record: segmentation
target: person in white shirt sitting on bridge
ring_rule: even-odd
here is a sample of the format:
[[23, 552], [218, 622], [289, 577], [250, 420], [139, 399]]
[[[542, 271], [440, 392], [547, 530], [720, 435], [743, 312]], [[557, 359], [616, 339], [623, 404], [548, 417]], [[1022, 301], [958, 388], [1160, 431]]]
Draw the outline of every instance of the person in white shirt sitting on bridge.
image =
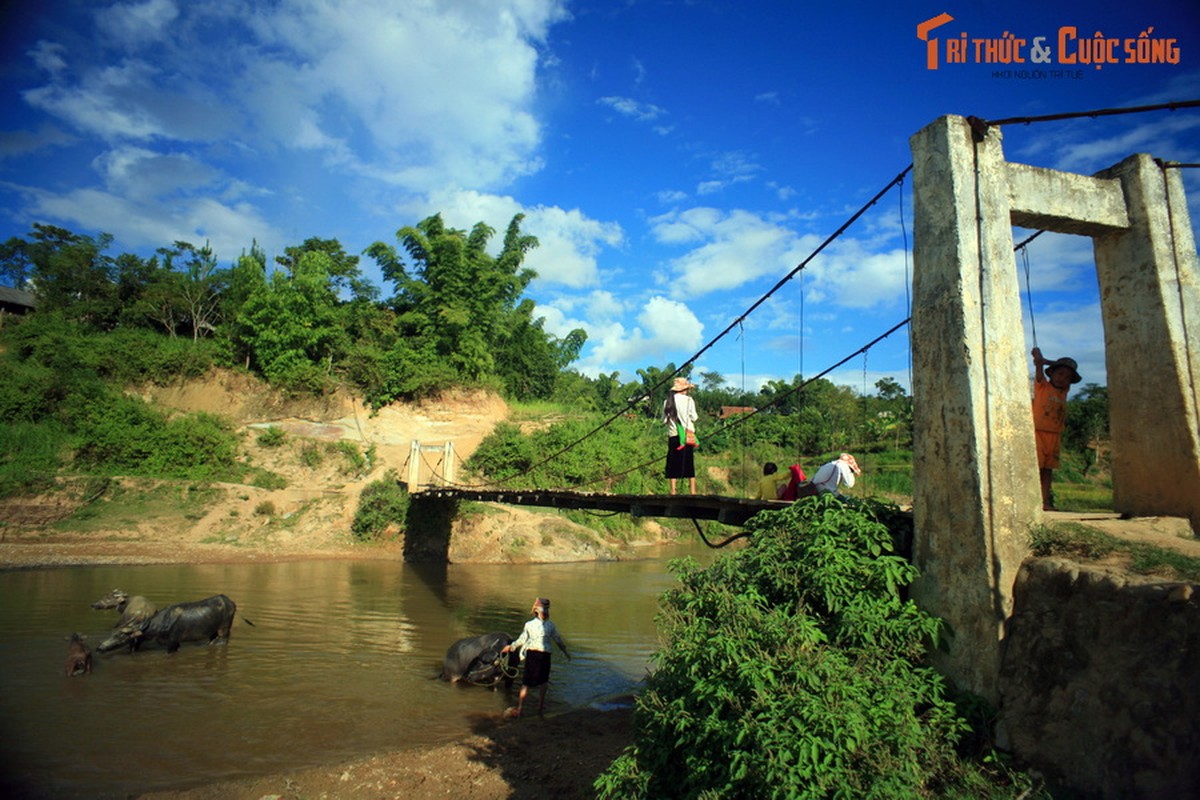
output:
[[839, 489], [839, 484], [844, 483], [849, 489], [855, 485], [856, 476], [861, 474], [861, 470], [858, 465], [854, 456], [848, 453], [841, 453], [839, 458], [822, 465], [814, 475], [810, 482], [812, 488], [816, 490], [815, 494], [826, 493], [834, 494], [839, 497], [843, 496]]

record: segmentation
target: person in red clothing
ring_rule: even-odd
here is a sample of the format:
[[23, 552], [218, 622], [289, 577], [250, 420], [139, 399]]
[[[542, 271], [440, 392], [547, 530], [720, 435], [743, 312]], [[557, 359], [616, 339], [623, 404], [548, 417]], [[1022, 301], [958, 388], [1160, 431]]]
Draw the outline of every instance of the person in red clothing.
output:
[[1033, 409], [1040, 483], [1044, 510], [1056, 510], [1051, 489], [1053, 471], [1059, 464], [1061, 434], [1065, 426], [1067, 394], [1071, 385], [1081, 381], [1076, 361], [1070, 358], [1060, 358], [1052, 361], [1044, 358], [1039, 348], [1032, 349], [1035, 371]]

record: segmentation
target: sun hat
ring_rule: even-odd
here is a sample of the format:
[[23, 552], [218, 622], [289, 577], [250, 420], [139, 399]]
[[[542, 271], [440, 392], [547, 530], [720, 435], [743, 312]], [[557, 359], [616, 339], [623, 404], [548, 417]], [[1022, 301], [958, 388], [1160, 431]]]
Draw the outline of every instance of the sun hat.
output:
[[1045, 365], [1046, 371], [1048, 375], [1058, 368], [1065, 368], [1070, 370], [1071, 374], [1070, 384], [1074, 384], [1080, 382], [1081, 378], [1077, 370], [1077, 363], [1074, 359], [1067, 357], [1063, 357]]
[[681, 376], [675, 378], [670, 391], [677, 392], [686, 391], [691, 388], [695, 388], [695, 384], [693, 384], [686, 378]]

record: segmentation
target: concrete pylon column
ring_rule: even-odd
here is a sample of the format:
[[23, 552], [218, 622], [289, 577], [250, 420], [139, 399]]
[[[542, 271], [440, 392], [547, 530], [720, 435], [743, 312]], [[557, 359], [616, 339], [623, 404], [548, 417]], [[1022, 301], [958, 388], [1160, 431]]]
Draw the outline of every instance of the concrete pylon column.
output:
[[938, 655], [940, 669], [957, 684], [996, 703], [1002, 627], [1012, 608], [1012, 586], [1027, 549], [1029, 522], [1040, 520], [1041, 507], [1029, 390], [1029, 360], [1025, 346], [1010, 219], [1010, 202], [999, 129], [991, 129], [975, 142], [970, 124], [961, 117], [949, 116], [936, 120], [909, 139], [914, 159], [914, 250], [912, 340], [914, 416], [914, 559], [922, 574], [912, 589], [919, 605], [948, 623], [948, 653]]
[[1200, 356], [1200, 282], [1195, 242], [1179, 170], [1162, 168], [1146, 154], [1137, 154], [1096, 176], [1120, 180], [1129, 221], [1129, 229], [1094, 237], [1094, 251], [1099, 280], [1104, 328], [1112, 445], [1114, 510], [1135, 515], [1169, 514], [1189, 517], [1193, 530], [1200, 534]]

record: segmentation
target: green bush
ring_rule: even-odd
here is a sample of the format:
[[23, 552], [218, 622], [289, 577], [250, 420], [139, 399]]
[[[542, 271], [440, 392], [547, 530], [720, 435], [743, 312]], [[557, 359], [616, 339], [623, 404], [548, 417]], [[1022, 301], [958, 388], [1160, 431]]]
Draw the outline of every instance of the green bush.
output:
[[360, 541], [372, 541], [378, 538], [390, 524], [402, 525], [405, 519], [410, 501], [409, 493], [400, 485], [394, 471], [389, 470], [382, 479], [369, 484], [362, 492], [351, 528], [354, 538]]
[[287, 435], [284, 430], [274, 425], [270, 425], [259, 434], [257, 438], [257, 442], [260, 446], [272, 448], [281, 446], [287, 440]]
[[25, 422], [14, 422], [0, 425], [0, 498], [35, 491], [52, 485], [66, 447], [67, 437], [61, 427], [54, 423], [36, 424]]
[[923, 663], [925, 646], [937, 637], [941, 623], [902, 598], [901, 590], [917, 575], [912, 564], [890, 553], [892, 533], [878, 520], [895, 509], [871, 502], [855, 506], [824, 497], [756, 517], [750, 524], [752, 545], [701, 570], [690, 558], [671, 563], [680, 585], [663, 595], [660, 628], [665, 644], [634, 710], [634, 742], [595, 782], [599, 795], [606, 798], [829, 797], [885, 798], [930, 796], [947, 787], [947, 796], [989, 796], [989, 786], [958, 762], [954, 746], [965, 730], [938, 674]]
[[170, 419], [141, 401], [115, 392], [106, 392], [96, 401], [84, 406], [74, 405], [81, 415], [75, 419], [75, 457], [77, 466], [102, 472], [187, 478], [211, 478], [228, 476], [232, 473], [237, 455], [237, 439], [220, 418], [202, 413], [184, 415]]
[[343, 474], [354, 476], [364, 474], [369, 468], [369, 458], [372, 454], [370, 450], [365, 454], [361, 451], [355, 442], [347, 440], [339, 440], [334, 446], [335, 450], [344, 458], [345, 464], [341, 470]]
[[[611, 425], [592, 433], [606, 419], [599, 414], [587, 414], [523, 434], [518, 426], [510, 423], [500, 423], [467, 461], [467, 467], [494, 481], [516, 488], [555, 488], [626, 493], [644, 493], [658, 484], [647, 484], [647, 476], [652, 480], [662, 473], [660, 460], [665, 450], [666, 437], [655, 423], [642, 419], [619, 419]], [[637, 468], [651, 461], [655, 465], [646, 469]]]
[[320, 447], [312, 442], [304, 444], [300, 451], [301, 461], [309, 469], [314, 469], [322, 463], [324, 457]]

